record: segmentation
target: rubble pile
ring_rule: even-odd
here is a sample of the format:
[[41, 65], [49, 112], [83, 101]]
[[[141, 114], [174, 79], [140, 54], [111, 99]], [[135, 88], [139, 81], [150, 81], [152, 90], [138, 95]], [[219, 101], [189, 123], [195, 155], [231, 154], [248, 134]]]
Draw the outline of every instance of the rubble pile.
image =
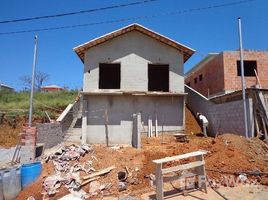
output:
[[[83, 190], [81, 190], [81, 186], [85, 185], [99, 178], [99, 176], [107, 173], [111, 171], [114, 167], [111, 168], [104, 172], [103, 170], [99, 171], [95, 170], [92, 165], [97, 158], [93, 155], [91, 155], [91, 159], [83, 163], [79, 162], [80, 157], [82, 157], [89, 153], [93, 153], [94, 151], [92, 147], [88, 145], [76, 145], [72, 144], [72, 145], [63, 147], [59, 149], [54, 153], [50, 155], [45, 158], [46, 164], [50, 161], [53, 163], [54, 167], [55, 174], [46, 177], [43, 182], [44, 195], [51, 196], [58, 192], [61, 186], [64, 185], [68, 190], [71, 194], [82, 199], [86, 199], [91, 195], [96, 195], [97, 190], [89, 191], [93, 194], [87, 193]], [[111, 184], [107, 183], [99, 186], [99, 192], [110, 188]], [[80, 172], [84, 172], [85, 176], [81, 176]]]

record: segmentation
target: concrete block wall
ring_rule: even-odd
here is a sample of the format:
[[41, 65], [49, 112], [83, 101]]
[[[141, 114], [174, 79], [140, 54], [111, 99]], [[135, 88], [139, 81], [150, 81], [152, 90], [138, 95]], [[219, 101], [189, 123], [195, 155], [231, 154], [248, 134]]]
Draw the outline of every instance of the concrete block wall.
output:
[[161, 130], [162, 124], [165, 131], [169, 131], [184, 130], [184, 119], [183, 121], [184, 113], [184, 96], [157, 96], [113, 95], [101, 95], [97, 96], [92, 96], [84, 97], [84, 100], [88, 100], [87, 107], [87, 135], [86, 133], [87, 143], [105, 143], [106, 139], [105, 140], [106, 133], [104, 115], [106, 108], [108, 113], [108, 125], [109, 143], [118, 144], [132, 144], [133, 124], [133, 114], [141, 112], [141, 120], [144, 125], [144, 132], [147, 132], [147, 124], [149, 116], [151, 116], [153, 120], [153, 126], [155, 123], [155, 117], [157, 112], [158, 124], [158, 130]]
[[50, 148], [62, 142], [64, 138], [64, 134], [62, 130], [62, 127], [60, 123], [38, 123], [36, 124], [37, 130], [37, 143], [45, 143], [45, 148]]
[[83, 91], [86, 92], [99, 91], [99, 63], [120, 63], [121, 69], [121, 83], [120, 81], [121, 88], [118, 90], [133, 91], [148, 91], [148, 64], [169, 64], [169, 90], [172, 92], [184, 92], [183, 82], [184, 84], [183, 64], [184, 66], [183, 54], [177, 50], [152, 38], [137, 31], [133, 31], [93, 47], [88, 50], [85, 55], [84, 72], [84, 80]]
[[[191, 88], [185, 85], [185, 90], [188, 94], [186, 103], [189, 108], [196, 114], [198, 112], [204, 114], [207, 118], [209, 122], [209, 134], [214, 137], [216, 134], [229, 133], [245, 136], [243, 103], [242, 99], [235, 100], [222, 103], [216, 103], [210, 100], [203, 96], [199, 93]], [[249, 97], [247, 100], [248, 114], [248, 124], [252, 124], [252, 101]], [[250, 137], [254, 136], [254, 129], [249, 126]]]

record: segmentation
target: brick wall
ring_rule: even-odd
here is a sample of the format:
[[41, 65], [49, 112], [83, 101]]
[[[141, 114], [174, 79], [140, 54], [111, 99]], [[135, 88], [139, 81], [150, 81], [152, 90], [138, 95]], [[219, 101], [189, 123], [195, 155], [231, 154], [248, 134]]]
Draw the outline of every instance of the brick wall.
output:
[[[229, 51], [227, 52], [223, 52], [224, 74], [224, 79], [225, 85], [224, 90], [226, 91], [230, 91], [241, 90], [241, 76], [237, 76], [237, 60], [240, 60], [240, 56], [239, 51]], [[244, 51], [244, 60], [256, 60], [257, 62], [257, 70], [260, 81], [263, 88], [268, 88], [268, 81], [267, 77], [268, 73], [268, 50], [267, 52], [263, 51]], [[245, 80], [246, 86], [247, 88], [257, 84], [256, 76], [250, 77], [245, 76]]]
[[[202, 94], [207, 97], [211, 94], [222, 92], [224, 87], [224, 82], [223, 75], [224, 77], [223, 64], [223, 54], [219, 54], [214, 56], [211, 60], [205, 63], [202, 67], [197, 70], [195, 70], [185, 78], [185, 82], [186, 84], [190, 83], [190, 87], [191, 87]], [[202, 76], [202, 80], [198, 79], [201, 74]], [[197, 81], [195, 84], [195, 79], [197, 79]]]
[[[197, 91], [206, 96], [212, 96], [216, 94], [229, 92], [239, 90], [241, 90], [241, 77], [237, 75], [237, 60], [240, 60], [240, 56], [239, 51], [226, 51], [217, 55], [212, 59], [208, 62], [206, 62], [201, 66], [185, 77], [185, 82], [186, 84], [190, 82], [190, 86]], [[244, 51], [244, 60], [257, 60], [257, 70], [260, 81], [263, 88], [268, 88], [268, 81], [267, 77], [268, 71], [268, 51]], [[246, 87], [250, 87], [257, 84], [256, 77], [255, 76], [251, 77], [245, 77]], [[203, 77], [202, 81], [199, 80], [199, 76], [201, 73]], [[196, 77], [197, 79], [197, 83], [193, 82]]]

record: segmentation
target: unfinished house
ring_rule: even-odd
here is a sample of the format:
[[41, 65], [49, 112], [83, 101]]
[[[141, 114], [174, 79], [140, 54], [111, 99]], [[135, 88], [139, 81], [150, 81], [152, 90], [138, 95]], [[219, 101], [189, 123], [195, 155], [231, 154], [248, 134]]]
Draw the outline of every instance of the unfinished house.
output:
[[[196, 65], [188, 72], [185, 75], [185, 83], [192, 88], [199, 92], [203, 95], [207, 97], [218, 96], [216, 95], [225, 94], [239, 90], [241, 90], [241, 79], [240, 60], [240, 56], [239, 51], [226, 51], [219, 53], [212, 53], [207, 56]], [[268, 73], [268, 51], [244, 51], [244, 71], [246, 87], [248, 88], [254, 86], [258, 84], [256, 76], [256, 72], [258, 74], [259, 82], [263, 88], [268, 88], [268, 81], [267, 77]]]
[[185, 94], [184, 89], [184, 75], [183, 68], [184, 64], [193, 54], [194, 50], [157, 33], [142, 26], [137, 24], [133, 24], [87, 42], [74, 48], [74, 50], [84, 64], [83, 97], [82, 142], [91, 143], [132, 144], [134, 136], [133, 133], [133, 116], [140, 112], [142, 124], [142, 131], [147, 132], [148, 118], [152, 118], [153, 127], [157, 118], [159, 129], [166, 131], [179, 131], [184, 130], [185, 126], [184, 111]]
[[244, 73], [246, 88], [247, 122], [248, 120], [248, 133], [245, 133], [243, 104], [242, 95], [240, 59], [240, 55], [239, 51], [226, 51], [219, 53], [210, 54], [206, 57], [189, 71], [185, 75], [186, 92], [189, 93], [188, 100], [188, 105], [193, 112], [202, 112], [209, 118], [210, 124], [209, 128], [212, 135], [229, 132], [245, 136], [252, 137], [261, 132], [264, 134], [267, 132], [267, 115], [268, 81], [267, 77], [268, 71], [268, 51], [250, 51], [246, 50], [244, 53]]

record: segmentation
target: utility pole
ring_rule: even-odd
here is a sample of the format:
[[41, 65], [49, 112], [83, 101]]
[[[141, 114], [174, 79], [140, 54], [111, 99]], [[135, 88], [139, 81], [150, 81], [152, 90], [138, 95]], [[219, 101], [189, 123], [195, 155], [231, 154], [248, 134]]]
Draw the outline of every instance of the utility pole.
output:
[[243, 100], [244, 116], [244, 120], [245, 130], [246, 138], [248, 138], [248, 128], [247, 113], [246, 100], [245, 87], [244, 70], [244, 62], [243, 53], [242, 38], [241, 21], [240, 16], [238, 19], [239, 38], [240, 48], [240, 59], [241, 75], [242, 91]]
[[33, 61], [32, 76], [31, 91], [30, 98], [29, 115], [29, 119], [28, 126], [31, 127], [32, 125], [32, 120], [33, 104], [33, 96], [34, 92], [35, 76], [35, 72], [37, 57], [37, 51], [38, 39], [37, 35], [35, 35], [34, 40], [34, 56]]

